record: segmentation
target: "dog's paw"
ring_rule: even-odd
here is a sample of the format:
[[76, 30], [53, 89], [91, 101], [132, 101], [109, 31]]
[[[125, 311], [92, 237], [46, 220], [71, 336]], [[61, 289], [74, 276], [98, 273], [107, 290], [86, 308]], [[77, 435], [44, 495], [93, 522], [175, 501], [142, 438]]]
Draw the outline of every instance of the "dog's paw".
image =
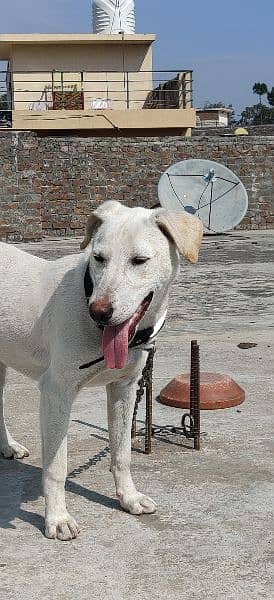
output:
[[2, 444], [0, 440], [0, 456], [1, 454], [5, 457], [3, 458], [12, 459], [22, 459], [29, 456], [29, 450], [11, 438], [7, 441], [3, 443]]
[[58, 539], [62, 541], [66, 541], [71, 540], [76, 538], [80, 530], [76, 522], [73, 517], [66, 513], [66, 515], [47, 517], [45, 524], [45, 536], [50, 539]]
[[146, 514], [150, 514], [155, 512], [157, 507], [154, 501], [150, 498], [136, 491], [135, 493], [129, 494], [120, 492], [117, 494], [122, 508], [131, 514], [136, 515]]

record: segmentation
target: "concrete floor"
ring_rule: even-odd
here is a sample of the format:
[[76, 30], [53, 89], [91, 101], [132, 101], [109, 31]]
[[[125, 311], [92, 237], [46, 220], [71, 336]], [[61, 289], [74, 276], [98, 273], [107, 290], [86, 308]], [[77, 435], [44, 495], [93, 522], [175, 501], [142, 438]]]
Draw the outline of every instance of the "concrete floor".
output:
[[[31, 453], [24, 461], [0, 461], [1, 478], [0, 519], [0, 596], [2, 600], [32, 599], [85, 600], [162, 600], [170, 598], [174, 600], [244, 600], [273, 599], [274, 591], [271, 581], [273, 558], [270, 535], [273, 528], [273, 470], [271, 462], [273, 447], [273, 352], [274, 332], [273, 279], [274, 231], [241, 233], [205, 239], [199, 263], [195, 266], [183, 265], [181, 275], [172, 293], [168, 323], [160, 336], [155, 367], [155, 395], [173, 376], [189, 368], [189, 341], [197, 337], [201, 350], [202, 370], [229, 373], [246, 391], [246, 402], [238, 408], [202, 413], [202, 449], [200, 453], [192, 451], [185, 440], [175, 436], [153, 440], [153, 454], [149, 457], [138, 451], [132, 452], [132, 471], [139, 489], [151, 495], [158, 502], [158, 512], [152, 516], [133, 517], [121, 511], [115, 498], [112, 477], [109, 471], [109, 452], [104, 389], [82, 390], [74, 406], [69, 437], [69, 471], [67, 495], [69, 509], [81, 526], [80, 538], [72, 542], [49, 541], [43, 537], [43, 500], [41, 496], [41, 466], [38, 418], [38, 393], [34, 383], [10, 370], [7, 394], [7, 421], [14, 437], [28, 447]], [[47, 240], [41, 243], [22, 246], [24, 250], [50, 259], [78, 250], [78, 240]], [[154, 402], [154, 424], [180, 424], [181, 411], [162, 406]], [[243, 351], [236, 346], [241, 342], [255, 342], [257, 346]], [[139, 426], [143, 427], [143, 406], [139, 412]]]

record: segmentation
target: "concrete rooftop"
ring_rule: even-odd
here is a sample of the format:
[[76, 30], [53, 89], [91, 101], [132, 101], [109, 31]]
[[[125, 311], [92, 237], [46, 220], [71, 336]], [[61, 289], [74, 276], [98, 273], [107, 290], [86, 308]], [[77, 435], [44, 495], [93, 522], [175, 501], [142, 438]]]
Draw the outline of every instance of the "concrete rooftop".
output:
[[[274, 231], [262, 232], [239, 232], [229, 236], [205, 238], [200, 261], [196, 266], [183, 264], [180, 277], [173, 289], [168, 323], [159, 338], [155, 369], [155, 395], [176, 374], [189, 369], [189, 340], [196, 338], [200, 343], [202, 370], [229, 373], [246, 391], [246, 402], [238, 408], [202, 413], [202, 451], [194, 452], [183, 438], [172, 436], [154, 441], [151, 457], [135, 450], [132, 454], [132, 471], [138, 488], [153, 497], [158, 505], [158, 512], [152, 516], [133, 517], [120, 510], [114, 494], [114, 486], [109, 469], [109, 452], [104, 390], [82, 390], [74, 406], [69, 436], [69, 470], [67, 498], [69, 509], [81, 526], [80, 538], [72, 542], [49, 541], [42, 536], [44, 506], [41, 494], [41, 466], [38, 418], [38, 392], [33, 382], [10, 370], [7, 394], [7, 420], [14, 438], [28, 447], [31, 453], [24, 461], [0, 461], [1, 478], [0, 519], [0, 589], [3, 600], [55, 599], [60, 600], [129, 600], [185, 600], [244, 600], [273, 599], [274, 593], [271, 584], [273, 553], [271, 546], [271, 528], [273, 524], [273, 352], [274, 332], [273, 279]], [[23, 245], [24, 250], [50, 259], [78, 250], [78, 240], [47, 240], [42, 243]], [[180, 424], [182, 411], [161, 406], [154, 402], [153, 424]], [[240, 342], [253, 342], [258, 346], [243, 351], [237, 347]], [[139, 427], [143, 427], [144, 407], [138, 413]]]

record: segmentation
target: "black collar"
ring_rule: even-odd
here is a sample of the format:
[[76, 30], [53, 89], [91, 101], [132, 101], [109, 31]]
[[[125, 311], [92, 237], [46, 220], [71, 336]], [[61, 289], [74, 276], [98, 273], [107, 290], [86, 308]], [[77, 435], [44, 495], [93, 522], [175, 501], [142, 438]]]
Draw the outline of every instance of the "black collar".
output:
[[[153, 341], [156, 336], [162, 328], [164, 324], [164, 321], [160, 328], [156, 329], [152, 327], [148, 328], [144, 330], [138, 331], [129, 345], [129, 348], [135, 348]], [[84, 288], [86, 300], [88, 304], [94, 288], [92, 280], [90, 275], [89, 264], [88, 264], [85, 272], [84, 281]], [[103, 356], [79, 367], [80, 370], [86, 369], [99, 363], [103, 362], [104, 358]]]
[[90, 275], [89, 264], [88, 265], [85, 272], [84, 281], [84, 285], [85, 295], [87, 303], [88, 304], [94, 288], [92, 280]]

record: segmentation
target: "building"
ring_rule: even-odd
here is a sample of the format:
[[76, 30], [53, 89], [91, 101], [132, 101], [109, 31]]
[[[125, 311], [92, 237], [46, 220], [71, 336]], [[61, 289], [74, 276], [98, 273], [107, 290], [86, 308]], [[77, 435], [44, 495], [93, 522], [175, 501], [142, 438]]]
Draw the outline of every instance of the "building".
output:
[[196, 109], [197, 117], [197, 127], [227, 127], [229, 123], [228, 124], [229, 119], [229, 115], [233, 113], [233, 109], [229, 108], [222, 107], [220, 108], [200, 108]]
[[118, 33], [116, 34], [34, 34], [0, 35], [0, 60], [7, 62], [6, 77], [7, 102], [5, 111], [1, 110], [2, 127], [6, 127], [8, 119], [12, 129], [17, 130], [48, 131], [81, 131], [85, 130], [103, 134], [118, 133], [178, 133], [189, 136], [196, 122], [195, 111], [192, 106], [192, 71], [183, 69], [181, 71], [155, 72], [152, 65], [152, 47], [156, 36]]

